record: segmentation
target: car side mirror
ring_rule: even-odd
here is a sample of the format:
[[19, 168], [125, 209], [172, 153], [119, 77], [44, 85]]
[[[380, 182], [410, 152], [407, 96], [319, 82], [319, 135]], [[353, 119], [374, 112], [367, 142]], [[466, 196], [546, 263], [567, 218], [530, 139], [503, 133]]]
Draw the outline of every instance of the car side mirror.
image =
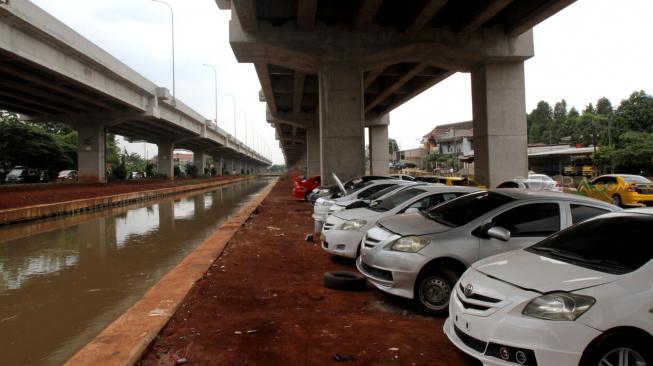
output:
[[407, 209], [406, 208], [405, 213], [409, 214], [418, 213], [419, 211], [419, 209], [414, 207], [411, 207]]
[[486, 231], [487, 236], [493, 238], [503, 241], [507, 241], [510, 240], [511, 236], [511, 232], [503, 227], [495, 226]]

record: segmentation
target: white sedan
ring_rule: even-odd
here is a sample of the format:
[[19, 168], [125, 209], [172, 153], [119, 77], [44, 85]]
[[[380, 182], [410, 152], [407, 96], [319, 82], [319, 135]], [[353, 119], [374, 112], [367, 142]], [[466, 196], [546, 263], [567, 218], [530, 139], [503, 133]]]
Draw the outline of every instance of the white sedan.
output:
[[653, 209], [638, 209], [601, 215], [553, 235], [533, 246], [487, 258], [476, 263], [464, 273], [453, 292], [447, 319], [444, 326], [445, 333], [457, 347], [488, 365], [653, 365], [653, 246], [649, 240], [653, 223]]
[[410, 185], [381, 200], [373, 201], [368, 207], [345, 210], [336, 212], [328, 217], [322, 231], [321, 239], [323, 249], [330, 253], [345, 257], [356, 258], [360, 252], [360, 246], [364, 234], [382, 218], [405, 212], [415, 212], [433, 207], [439, 204], [469, 193], [480, 190], [470, 187], [425, 184], [423, 185]]

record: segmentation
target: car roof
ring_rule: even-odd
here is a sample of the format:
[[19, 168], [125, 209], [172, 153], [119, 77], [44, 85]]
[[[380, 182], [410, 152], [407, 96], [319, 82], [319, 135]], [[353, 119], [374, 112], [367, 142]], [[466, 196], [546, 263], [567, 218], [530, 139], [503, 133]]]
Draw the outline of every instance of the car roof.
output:
[[451, 186], [443, 185], [429, 184], [423, 185], [418, 188], [425, 188], [427, 192], [431, 193], [452, 192], [466, 192], [470, 193], [479, 191], [483, 190], [476, 187], [462, 186]]
[[587, 202], [596, 205], [602, 205], [610, 208], [612, 205], [608, 203], [584, 196], [576, 194], [564, 193], [552, 191], [515, 188], [498, 188], [489, 190], [489, 191], [498, 193], [512, 198], [517, 200], [540, 199], [550, 199], [569, 200]]

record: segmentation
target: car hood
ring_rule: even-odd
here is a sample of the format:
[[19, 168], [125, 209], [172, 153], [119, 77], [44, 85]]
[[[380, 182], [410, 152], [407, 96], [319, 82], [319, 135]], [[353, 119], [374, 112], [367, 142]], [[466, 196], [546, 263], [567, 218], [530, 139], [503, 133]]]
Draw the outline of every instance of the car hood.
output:
[[378, 216], [381, 213], [365, 208], [356, 208], [354, 209], [349, 209], [338, 212], [334, 214], [337, 217], [344, 220], [363, 219], [367, 219]]
[[518, 287], [543, 293], [555, 291], [565, 291], [569, 292], [613, 282], [620, 276], [589, 269], [565, 262], [521, 250], [516, 250], [489, 257], [475, 263], [471, 266], [480, 272], [497, 279], [514, 285]]
[[447, 231], [451, 229], [450, 227], [437, 223], [437, 222], [427, 218], [420, 213], [411, 213], [409, 214], [402, 214], [396, 215], [380, 220], [378, 224], [393, 232], [402, 236], [411, 235], [424, 235], [438, 233]]

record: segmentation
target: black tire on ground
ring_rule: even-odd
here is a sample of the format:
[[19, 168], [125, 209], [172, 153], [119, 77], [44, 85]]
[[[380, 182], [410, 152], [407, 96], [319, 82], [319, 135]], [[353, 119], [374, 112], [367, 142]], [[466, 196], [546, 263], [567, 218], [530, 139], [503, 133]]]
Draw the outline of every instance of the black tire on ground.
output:
[[323, 277], [324, 285], [328, 288], [339, 290], [356, 291], [362, 291], [367, 289], [366, 278], [359, 273], [350, 271], [332, 271], [328, 272], [325, 272]]
[[311, 192], [312, 191], [308, 191], [306, 192], [305, 192], [304, 196], [304, 200], [307, 201], [309, 201], [309, 196]]
[[414, 294], [414, 302], [418, 310], [423, 313], [428, 315], [437, 316], [448, 314], [448, 306], [451, 293], [459, 277], [455, 272], [447, 268], [433, 268], [420, 275], [415, 283]]
[[621, 197], [617, 194], [615, 194], [612, 198], [612, 203], [617, 206], [621, 207], [622, 206], [622, 202]]
[[[650, 339], [644, 339], [625, 333], [613, 333], [592, 342], [588, 348], [584, 352], [579, 365], [582, 366], [596, 366], [610, 363], [616, 365], [620, 365], [619, 360], [627, 359], [629, 363], [634, 365], [643, 360], [645, 365], [653, 366], [653, 351], [650, 346]], [[627, 356], [623, 357], [625, 352]], [[608, 361], [603, 363], [601, 361]]]

